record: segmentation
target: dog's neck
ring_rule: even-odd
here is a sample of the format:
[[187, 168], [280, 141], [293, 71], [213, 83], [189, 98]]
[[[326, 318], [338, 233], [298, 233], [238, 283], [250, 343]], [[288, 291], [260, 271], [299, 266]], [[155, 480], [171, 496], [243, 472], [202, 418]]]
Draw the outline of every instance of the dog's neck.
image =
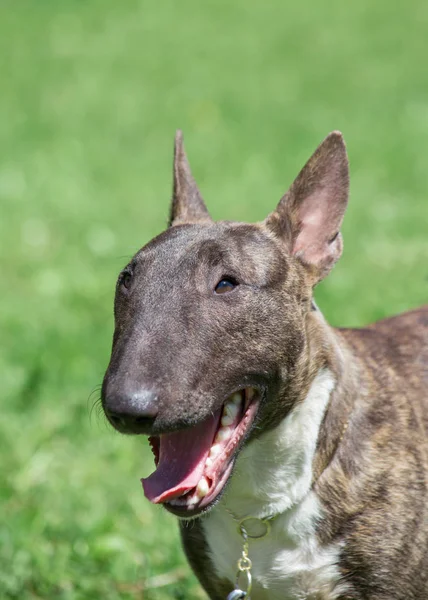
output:
[[333, 458], [350, 418], [353, 393], [352, 360], [346, 356], [346, 350], [334, 331], [325, 323], [322, 314], [311, 314], [312, 327], [317, 329], [317, 335], [311, 338], [319, 341], [309, 351], [309, 361], [314, 361], [305, 370], [313, 375], [303, 399], [296, 403], [284, 419], [274, 428], [262, 434], [247, 445], [238, 457], [234, 473], [224, 498], [220, 504], [239, 518], [249, 515], [260, 518], [271, 517], [284, 512], [304, 499]]
[[304, 401], [293, 408], [286, 418], [274, 429], [265, 433], [247, 445], [238, 457], [236, 467], [224, 500], [224, 506], [235, 515], [241, 518], [249, 515], [260, 518], [271, 517], [284, 512], [301, 501], [309, 493], [313, 479], [313, 463], [319, 431], [335, 382], [334, 374], [329, 369], [322, 369], [316, 376]]

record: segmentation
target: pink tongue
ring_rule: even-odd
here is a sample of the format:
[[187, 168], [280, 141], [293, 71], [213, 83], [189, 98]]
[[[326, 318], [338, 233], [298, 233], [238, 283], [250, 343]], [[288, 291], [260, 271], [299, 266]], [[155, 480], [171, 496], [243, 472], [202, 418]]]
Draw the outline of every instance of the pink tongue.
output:
[[220, 418], [220, 411], [207, 420], [190, 429], [160, 436], [160, 443], [159, 460], [156, 470], [147, 478], [141, 480], [142, 482], [145, 496], [153, 503], [160, 503], [165, 502], [172, 498], [180, 496], [196, 487], [203, 473], [205, 464]]

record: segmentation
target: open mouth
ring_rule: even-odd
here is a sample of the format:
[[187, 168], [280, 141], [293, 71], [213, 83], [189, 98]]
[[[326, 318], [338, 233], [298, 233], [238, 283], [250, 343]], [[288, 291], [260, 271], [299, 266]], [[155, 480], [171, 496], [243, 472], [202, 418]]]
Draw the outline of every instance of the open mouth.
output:
[[147, 478], [142, 480], [145, 495], [152, 503], [161, 503], [177, 516], [188, 517], [194, 516], [206, 509], [214, 502], [224, 487], [231, 473], [237, 450], [254, 420], [259, 403], [258, 392], [253, 388], [245, 388], [229, 396], [223, 406], [213, 416], [192, 428], [168, 434], [150, 437], [149, 441], [155, 457], [156, 470]]

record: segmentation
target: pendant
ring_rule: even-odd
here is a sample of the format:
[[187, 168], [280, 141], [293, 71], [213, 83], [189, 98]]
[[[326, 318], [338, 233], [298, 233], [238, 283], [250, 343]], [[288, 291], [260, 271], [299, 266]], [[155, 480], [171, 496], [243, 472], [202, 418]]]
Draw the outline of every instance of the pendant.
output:
[[239, 589], [236, 589], [234, 590], [228, 594], [227, 599], [228, 600], [238, 600], [247, 598], [247, 593]]

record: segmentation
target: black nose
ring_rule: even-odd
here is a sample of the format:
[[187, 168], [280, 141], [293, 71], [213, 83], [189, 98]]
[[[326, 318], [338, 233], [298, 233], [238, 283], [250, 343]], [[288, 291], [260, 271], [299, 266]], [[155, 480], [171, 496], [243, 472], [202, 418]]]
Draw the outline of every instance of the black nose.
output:
[[110, 391], [106, 390], [103, 403], [106, 415], [112, 425], [119, 431], [123, 433], [136, 434], [150, 434], [155, 420], [158, 413], [158, 406], [157, 395], [153, 390], [143, 390], [128, 392], [126, 390], [116, 391]]

